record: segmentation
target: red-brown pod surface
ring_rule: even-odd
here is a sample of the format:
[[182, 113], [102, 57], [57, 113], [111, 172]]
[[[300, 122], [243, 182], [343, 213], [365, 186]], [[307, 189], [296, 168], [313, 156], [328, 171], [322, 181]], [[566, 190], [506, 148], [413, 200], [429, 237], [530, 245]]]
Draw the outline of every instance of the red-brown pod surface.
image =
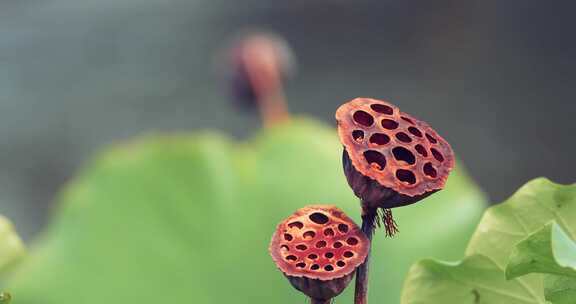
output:
[[443, 188], [450, 172], [454, 165], [454, 154], [449, 144], [426, 123], [400, 111], [397, 107], [388, 102], [369, 98], [356, 98], [340, 106], [336, 113], [339, 136], [344, 147], [343, 164], [347, 179], [355, 194], [371, 207], [393, 208], [413, 203]]
[[269, 247], [269, 251], [278, 268], [282, 271], [292, 284], [296, 288], [315, 300], [328, 300], [341, 293], [352, 279], [356, 267], [364, 262], [369, 250], [369, 241], [356, 224], [338, 208], [328, 205], [314, 205], [302, 208], [298, 210], [279, 224], [273, 236]]

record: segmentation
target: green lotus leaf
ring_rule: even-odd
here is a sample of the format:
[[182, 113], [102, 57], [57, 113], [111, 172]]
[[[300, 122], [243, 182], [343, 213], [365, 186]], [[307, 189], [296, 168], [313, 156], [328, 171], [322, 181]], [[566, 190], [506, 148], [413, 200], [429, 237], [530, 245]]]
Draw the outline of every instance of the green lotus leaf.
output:
[[[515, 249], [515, 245], [541, 230], [551, 221], [556, 221], [572, 240], [576, 234], [576, 184], [567, 186], [555, 184], [542, 178], [529, 182], [504, 203], [490, 208], [484, 214], [467, 248], [465, 257], [461, 263], [451, 263], [429, 260], [415, 264], [411, 269], [406, 279], [402, 295], [402, 304], [447, 303], [514, 303], [518, 301], [525, 303], [546, 303], [544, 291], [544, 274], [530, 274], [515, 278], [506, 282], [505, 270], [510, 256]], [[563, 250], [559, 256], [561, 261], [560, 266], [569, 265]], [[461, 301], [452, 301], [453, 295], [462, 295]], [[478, 267], [478, 258], [483, 262]], [[560, 239], [561, 233], [556, 236]]]
[[[334, 128], [306, 119], [298, 120], [266, 130], [247, 142], [236, 142], [218, 133], [206, 132], [192, 134], [148, 135], [106, 151], [89, 164], [63, 191], [54, 217], [35, 245], [31, 255], [10, 279], [9, 285], [19, 304], [114, 303], [203, 303], [304, 303], [304, 296], [293, 289], [273, 263], [267, 251], [269, 240], [278, 222], [305, 205], [322, 203], [335, 204], [358, 222], [360, 218], [360, 206], [346, 182], [341, 166], [342, 149]], [[459, 166], [450, 177], [446, 189], [417, 204], [394, 210], [401, 232], [395, 239], [387, 239], [380, 230], [374, 239], [370, 295], [373, 301], [397, 303], [403, 278], [411, 264], [417, 259], [428, 256], [457, 258], [463, 250], [485, 205], [484, 197]], [[349, 288], [337, 301], [351, 302], [353, 288]]]
[[544, 285], [545, 299], [549, 301], [554, 304], [573, 304], [576, 297], [576, 278], [567, 276], [557, 275], [545, 275], [544, 278]]
[[[430, 259], [417, 262], [411, 269], [403, 291], [401, 303], [421, 304], [436, 303], [481, 304], [495, 304], [500, 303], [512, 304], [543, 303], [527, 290], [523, 283], [517, 280], [507, 280], [502, 274], [502, 270], [490, 259], [481, 255], [472, 255], [457, 263], [445, 262]], [[543, 295], [537, 295], [540, 299]]]
[[519, 242], [514, 248], [511, 254], [509, 263], [506, 268], [506, 274], [507, 278], [515, 278], [530, 273], [548, 273], [562, 275], [572, 276], [576, 278], [576, 243], [572, 241], [556, 222], [552, 222], [533, 233], [527, 238]]

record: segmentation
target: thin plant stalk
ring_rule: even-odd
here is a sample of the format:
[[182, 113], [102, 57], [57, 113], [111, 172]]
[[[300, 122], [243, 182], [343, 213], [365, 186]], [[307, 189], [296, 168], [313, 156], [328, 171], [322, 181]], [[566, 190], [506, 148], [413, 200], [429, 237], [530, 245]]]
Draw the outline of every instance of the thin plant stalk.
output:
[[[356, 271], [355, 293], [354, 302], [356, 304], [368, 304], [368, 297], [367, 299], [368, 292], [368, 282], [369, 268], [370, 250], [364, 262], [364, 263], [359, 266]], [[371, 243], [376, 223], [377, 215], [377, 208], [367, 207], [367, 204], [363, 203], [362, 212], [362, 224], [361, 229]]]
[[284, 95], [282, 88], [280, 88], [275, 92], [255, 92], [258, 96], [259, 111], [260, 111], [264, 126], [269, 127], [289, 119], [289, 114], [286, 107], [286, 103]]

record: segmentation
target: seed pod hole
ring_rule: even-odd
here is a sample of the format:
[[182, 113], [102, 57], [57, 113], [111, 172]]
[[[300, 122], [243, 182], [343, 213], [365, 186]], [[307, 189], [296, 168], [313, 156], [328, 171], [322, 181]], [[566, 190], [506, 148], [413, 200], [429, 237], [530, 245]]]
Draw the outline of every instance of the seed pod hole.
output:
[[298, 264], [297, 262], [296, 267], [301, 268], [305, 268], [306, 266], [306, 264], [302, 262], [299, 263]]
[[374, 121], [373, 117], [368, 113], [360, 110], [361, 111], [356, 111], [353, 116], [354, 121], [359, 124], [363, 126], [368, 127], [372, 125]]
[[389, 130], [392, 130], [397, 128], [399, 124], [396, 121], [388, 119], [383, 119], [381, 122], [382, 127]]
[[354, 255], [354, 253], [350, 251], [345, 251], [347, 252], [344, 252], [343, 256], [347, 258], [352, 258]]
[[330, 252], [326, 252], [328, 253], [325, 253], [325, 258], [329, 259], [334, 257], [334, 253]]
[[393, 152], [394, 158], [399, 161], [402, 161], [408, 164], [412, 165], [415, 163], [416, 159], [413, 153], [407, 149], [403, 147], [395, 147], [392, 152]]
[[298, 245], [296, 247], [297, 250], [303, 251], [307, 250], [307, 246], [302, 244]]
[[375, 133], [371, 135], [369, 140], [371, 144], [372, 143], [378, 145], [384, 145], [390, 142], [390, 138], [388, 135], [380, 133]]
[[317, 264], [314, 264], [309, 268], [312, 270], [317, 270], [321, 267]]
[[333, 271], [334, 269], [335, 268], [331, 265], [326, 265], [325, 267], [324, 265], [324, 270], [327, 271]]
[[433, 148], [429, 149], [431, 150], [433, 156], [437, 161], [442, 162], [444, 161], [444, 158], [442, 154], [437, 150]]
[[333, 245], [334, 248], [337, 249], [342, 247], [344, 245], [340, 242], [335, 242]]
[[349, 237], [346, 241], [347, 244], [353, 246], [357, 245], [359, 241], [357, 241], [359, 240], [353, 237], [350, 238]]
[[437, 172], [436, 170], [430, 162], [429, 162], [424, 165], [423, 170], [425, 174], [426, 175], [430, 177], [435, 178], [437, 177]]
[[293, 238], [294, 237], [290, 234], [286, 233], [285, 235], [284, 233], [284, 239], [287, 241], [291, 241]]
[[409, 170], [399, 169], [396, 171], [396, 175], [397, 179], [401, 181], [409, 184], [412, 185], [416, 183], [416, 178], [413, 172]]
[[335, 264], [339, 267], [343, 267], [347, 264], [343, 261], [339, 261]]
[[328, 237], [331, 237], [335, 235], [334, 230], [332, 228], [328, 228], [324, 230], [324, 235]]
[[287, 252], [291, 249], [288, 248], [290, 247], [286, 245], [281, 245], [280, 247], [282, 252]]
[[316, 248], [322, 248], [326, 247], [327, 243], [324, 241], [318, 241], [316, 244]]
[[411, 124], [414, 124], [413, 120], [410, 119], [410, 118], [403, 116], [401, 116], [401, 119]]
[[435, 144], [437, 143], [437, 139], [429, 134], [427, 133], [426, 132], [426, 137], [430, 143]]
[[391, 115], [393, 114], [393, 109], [390, 107], [386, 105], [380, 104], [373, 104], [369, 107], [376, 112], [384, 114]]
[[289, 224], [288, 225], [289, 228], [295, 228], [302, 229], [304, 225], [303, 224], [302, 222], [296, 221], [297, 222], [293, 222]]
[[298, 258], [294, 255], [288, 255], [287, 257], [286, 255], [286, 260], [291, 261], [296, 261], [297, 259]]
[[303, 234], [303, 238], [306, 239], [313, 239], [315, 237], [316, 233], [313, 231], [307, 231]]
[[364, 132], [361, 130], [355, 130], [352, 132], [352, 136], [355, 141], [361, 142], [364, 138]]
[[316, 254], [309, 254], [308, 257], [309, 259], [314, 260], [318, 258], [318, 255]]
[[373, 150], [368, 150], [363, 153], [366, 161], [374, 168], [378, 170], [383, 170], [386, 166], [386, 160], [385, 156], [381, 153], [377, 151]]
[[410, 127], [409, 126], [408, 131], [415, 136], [420, 137], [422, 137], [423, 136], [421, 132], [418, 128], [414, 127]]
[[411, 140], [410, 136], [403, 132], [399, 132], [395, 134], [395, 137], [400, 141], [405, 143], [409, 143], [412, 142], [412, 138]]
[[415, 147], [416, 151], [421, 155], [425, 157], [429, 156], [428, 155], [428, 152], [426, 150], [422, 145], [418, 144]]
[[309, 217], [311, 221], [317, 224], [323, 225], [327, 223], [328, 223], [329, 219], [325, 214], [318, 212], [314, 212], [316, 213], [312, 213]]
[[339, 224], [338, 226], [338, 230], [342, 233], [347, 233], [349, 228], [348, 225], [344, 224]]

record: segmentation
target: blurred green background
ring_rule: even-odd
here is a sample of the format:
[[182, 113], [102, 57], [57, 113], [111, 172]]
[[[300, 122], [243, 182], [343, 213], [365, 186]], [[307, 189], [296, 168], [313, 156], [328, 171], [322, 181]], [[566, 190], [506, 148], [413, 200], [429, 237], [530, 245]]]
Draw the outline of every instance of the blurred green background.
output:
[[501, 201], [527, 181], [540, 175], [562, 183], [572, 182], [576, 145], [574, 141], [576, 105], [573, 101], [576, 91], [576, 41], [571, 39], [576, 23], [572, 15], [576, 5], [570, 2], [508, 1], [358, 1], [328, 0], [309, 1], [135, 0], [3, 0], [0, 4], [0, 175], [0, 212], [12, 218], [25, 239], [30, 239], [45, 223], [55, 195], [62, 184], [72, 176], [86, 159], [102, 146], [152, 130], [173, 130], [215, 128], [243, 139], [260, 127], [255, 116], [238, 114], [230, 105], [216, 69], [218, 52], [239, 29], [255, 26], [276, 31], [292, 45], [299, 63], [297, 76], [288, 84], [287, 95], [292, 112], [312, 115], [332, 124], [334, 111], [339, 104], [359, 95], [390, 99], [406, 111], [432, 124], [453, 146], [492, 201]]

